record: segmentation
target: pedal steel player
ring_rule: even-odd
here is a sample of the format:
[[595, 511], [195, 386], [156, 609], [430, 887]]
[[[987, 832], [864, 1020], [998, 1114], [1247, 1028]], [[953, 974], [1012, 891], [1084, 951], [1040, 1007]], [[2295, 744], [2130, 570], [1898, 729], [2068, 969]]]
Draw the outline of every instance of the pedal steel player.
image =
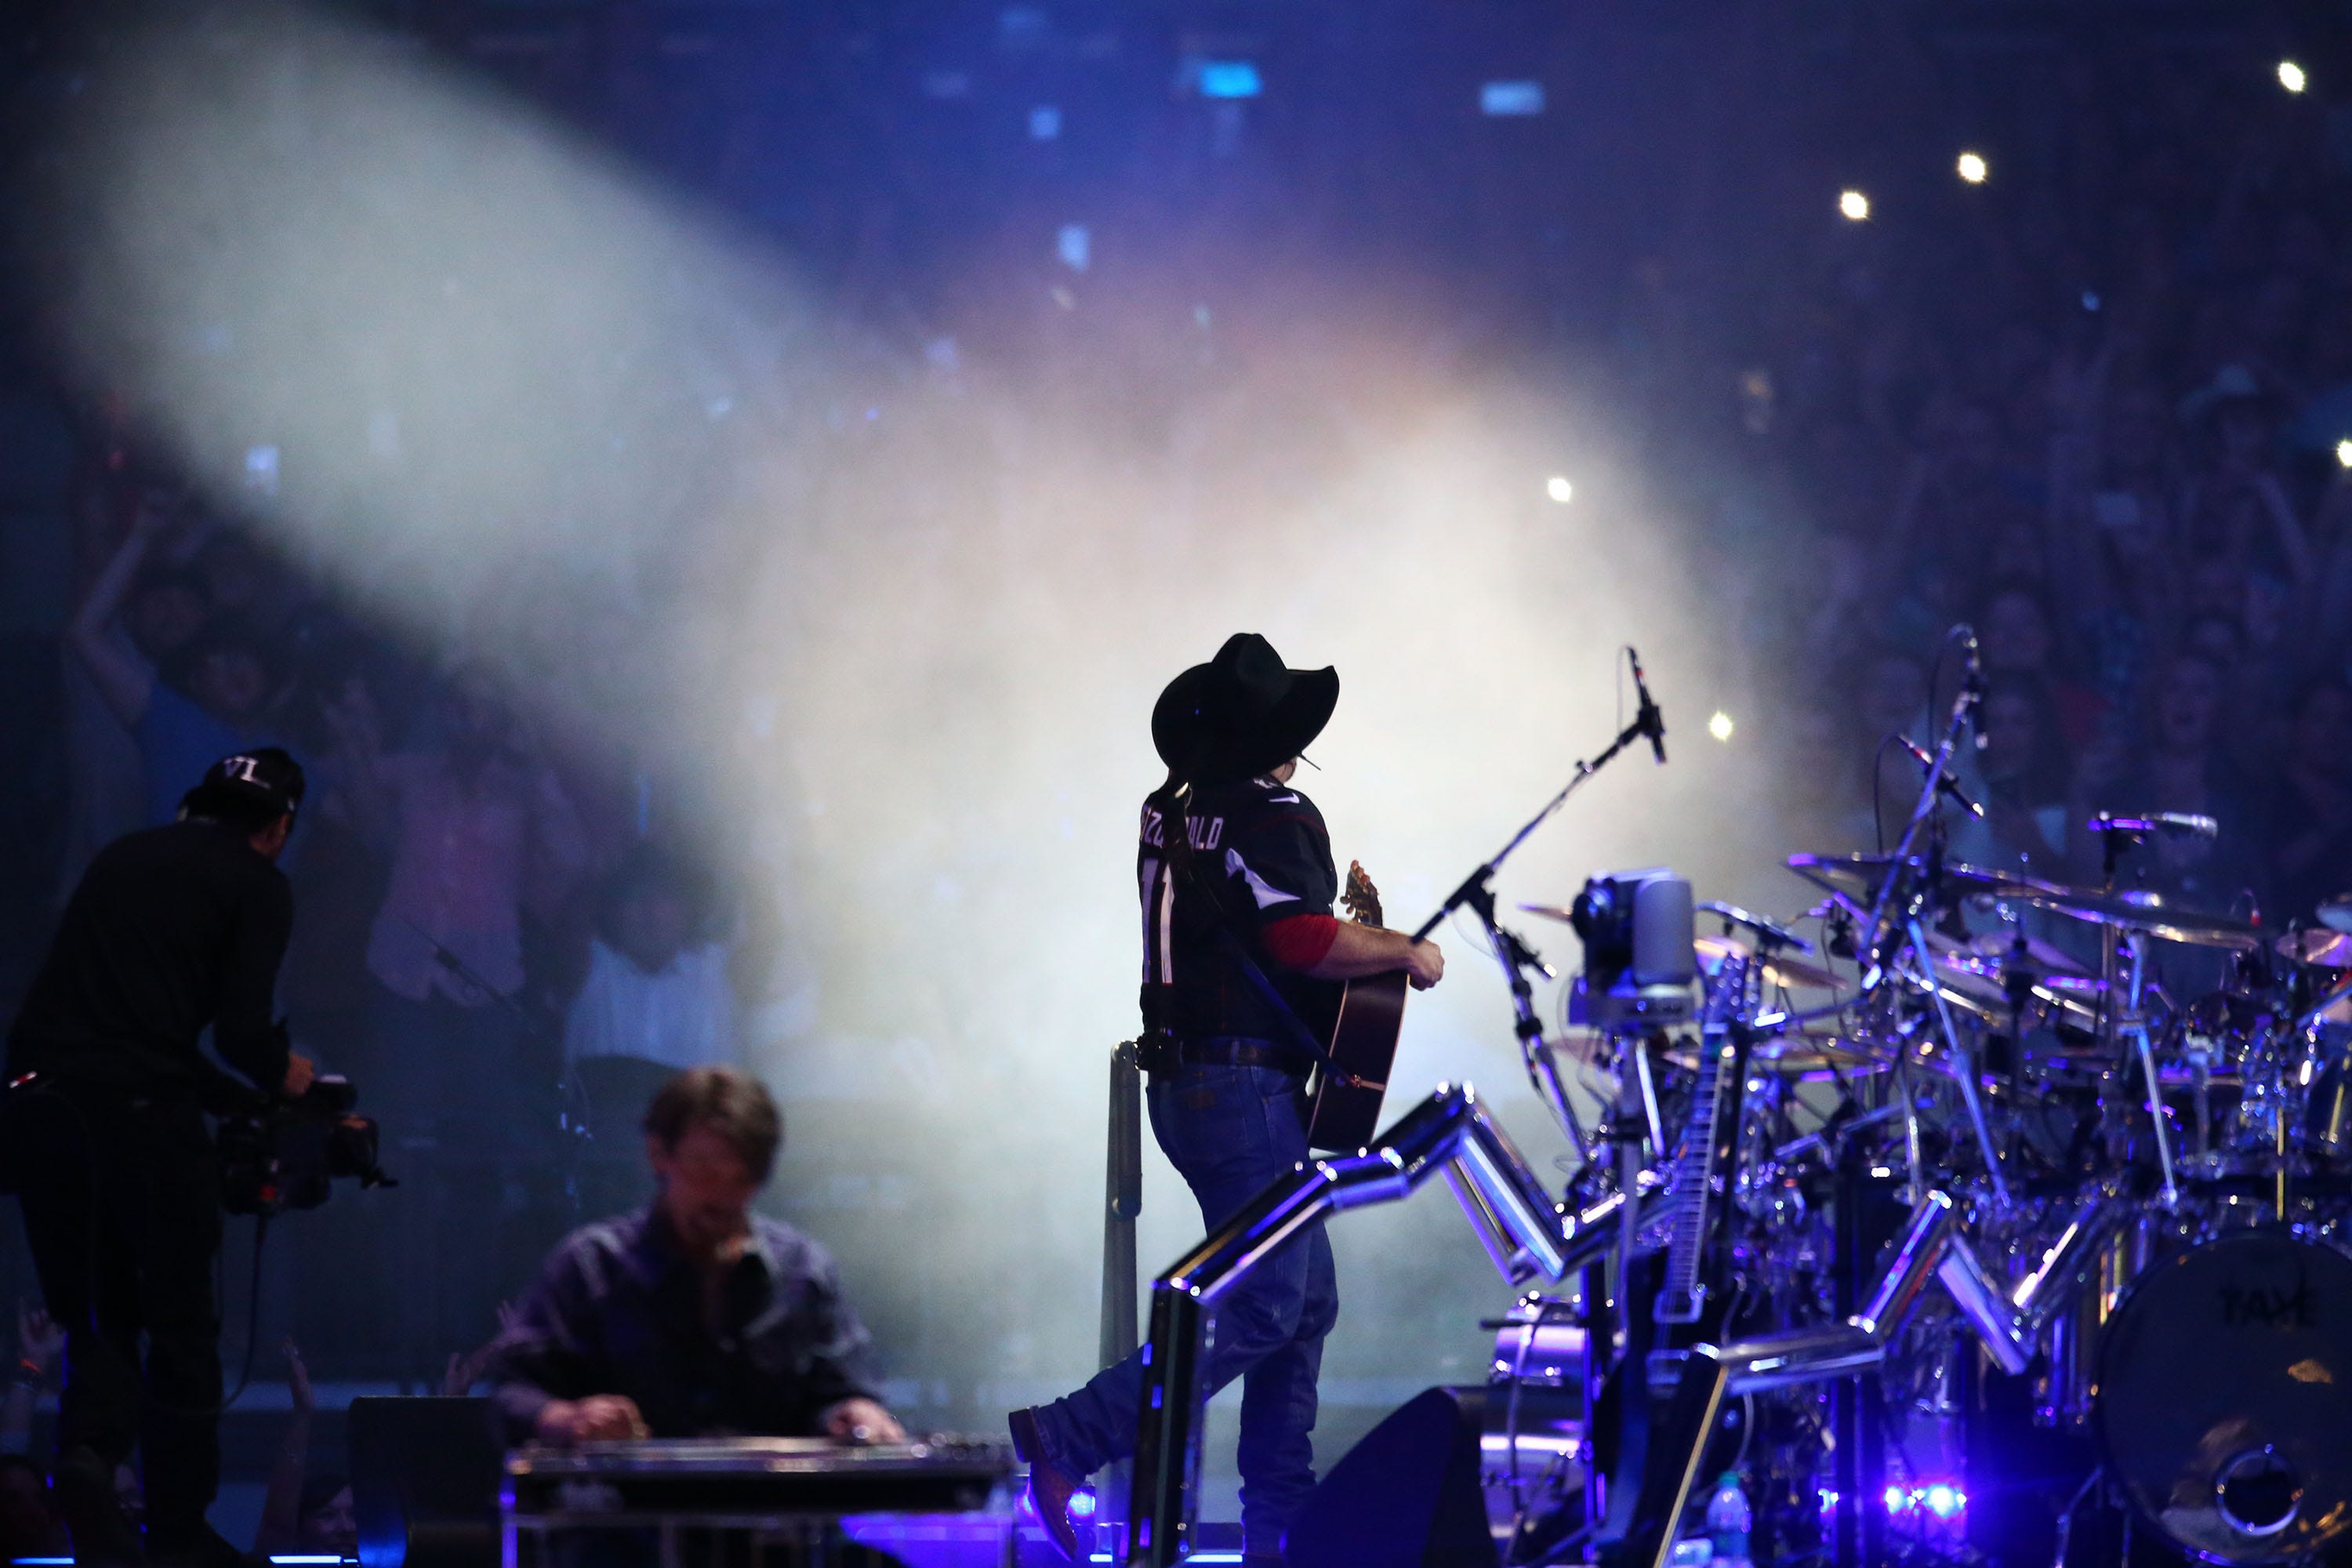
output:
[[824, 1247], [783, 1222], [752, 1212], [751, 1204], [772, 1173], [784, 1135], [781, 1110], [758, 1079], [732, 1068], [701, 1066], [676, 1075], [655, 1095], [643, 1121], [656, 1194], [644, 1209], [578, 1229], [557, 1248], [494, 1355], [495, 1394], [514, 1437], [562, 1445], [624, 1438], [821, 1435], [846, 1440], [899, 1442], [905, 1431], [877, 1398], [867, 1365], [870, 1337], [843, 1296], [835, 1266]]
[[[1263, 636], [1235, 634], [1209, 663], [1188, 668], [1165, 689], [1152, 712], [1152, 740], [1171, 776], [1144, 804], [1139, 861], [1145, 952], [1142, 994], [1150, 1121], [1160, 1147], [1192, 1189], [1212, 1230], [1307, 1155], [1301, 1101], [1311, 1060], [1298, 1028], [1326, 1038], [1342, 980], [1404, 969], [1415, 989], [1436, 984], [1444, 963], [1435, 944], [1334, 917], [1339, 879], [1320, 812], [1292, 783], [1298, 755], [1328, 724], [1339, 694], [1337, 671], [1289, 669]], [[1246, 1557], [1255, 1563], [1278, 1562], [1282, 1537], [1314, 1484], [1311, 1441], [1321, 1349], [1338, 1310], [1331, 1247], [1319, 1223], [1269, 1255], [1218, 1309], [1203, 1377], [1210, 1390], [1244, 1380], [1238, 1447]], [[1139, 1353], [1107, 1369], [1073, 1394], [1008, 1417], [1039, 1518], [1065, 1555], [1077, 1555], [1067, 1503], [1087, 1475], [1134, 1450], [1142, 1375]]]
[[205, 1521], [219, 1481], [220, 1319], [213, 1276], [222, 1232], [220, 1182], [205, 1109], [249, 1094], [205, 1059], [198, 1037], [209, 1025], [216, 1054], [258, 1088], [299, 1096], [314, 1075], [271, 1015], [276, 976], [291, 931], [292, 903], [288, 879], [276, 865], [304, 794], [303, 771], [286, 752], [268, 747], [222, 759], [184, 799], [178, 822], [127, 835], [98, 853], [78, 887], [8, 1037], [5, 1155], [49, 1312], [68, 1335], [55, 1487], [80, 1562], [135, 1561], [142, 1544], [113, 1502], [113, 1472], [137, 1444], [144, 1457], [148, 1558], [202, 1565], [243, 1560]]

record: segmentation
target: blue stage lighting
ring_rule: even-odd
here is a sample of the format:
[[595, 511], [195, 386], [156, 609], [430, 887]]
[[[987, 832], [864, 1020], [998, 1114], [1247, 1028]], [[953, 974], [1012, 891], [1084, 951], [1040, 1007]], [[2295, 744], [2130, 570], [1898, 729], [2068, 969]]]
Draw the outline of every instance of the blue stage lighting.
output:
[[1480, 92], [1480, 104], [1483, 114], [1497, 117], [1539, 116], [1545, 110], [1545, 89], [1540, 82], [1529, 80], [1503, 80], [1484, 83]]
[[1258, 97], [1263, 89], [1262, 78], [1254, 62], [1244, 60], [1202, 61], [1200, 68], [1199, 91], [1205, 98], [1236, 100]]

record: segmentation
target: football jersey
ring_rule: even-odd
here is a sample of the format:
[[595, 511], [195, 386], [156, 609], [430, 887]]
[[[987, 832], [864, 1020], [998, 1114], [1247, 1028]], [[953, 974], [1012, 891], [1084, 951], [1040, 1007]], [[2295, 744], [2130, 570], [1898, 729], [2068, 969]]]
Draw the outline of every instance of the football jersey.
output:
[[[1142, 996], [1146, 1026], [1160, 1025], [1181, 1036], [1231, 1035], [1265, 1039], [1286, 1047], [1296, 1042], [1294, 1034], [1215, 931], [1221, 921], [1313, 1034], [1327, 1037], [1343, 986], [1285, 970], [1266, 954], [1259, 934], [1273, 922], [1301, 915], [1331, 915], [1339, 886], [1325, 824], [1316, 805], [1295, 787], [1261, 776], [1196, 791], [1186, 797], [1191, 872], [1182, 879], [1170, 874], [1164, 848], [1171, 826], [1150, 800], [1141, 816], [1138, 861], [1143, 941]], [[1163, 997], [1167, 1016], [1154, 1017]]]

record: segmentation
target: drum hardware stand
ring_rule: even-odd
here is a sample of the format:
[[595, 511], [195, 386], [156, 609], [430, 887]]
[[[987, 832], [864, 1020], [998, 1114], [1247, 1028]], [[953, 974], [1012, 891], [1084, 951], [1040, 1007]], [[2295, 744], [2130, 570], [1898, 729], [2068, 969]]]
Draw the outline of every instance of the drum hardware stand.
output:
[[[1975, 673], [1976, 642], [1974, 631], [1964, 624], [1953, 629], [1969, 642], [1971, 674], [1955, 699], [1943, 735], [1930, 760], [1922, 790], [1895, 850], [1868, 916], [1865, 965], [1859, 992], [1867, 998], [1892, 974], [1901, 973], [1905, 947], [1915, 956], [1935, 1010], [1938, 1029], [1958, 1076], [1963, 1100], [1999, 1206], [2006, 1210], [2011, 1202], [1999, 1155], [1983, 1112], [1972, 1057], [1963, 1047], [1954, 1027], [1919, 918], [1920, 908], [1933, 900], [1941, 871], [1944, 844], [1939, 807], [1941, 793], [1962, 730], [1974, 712], [1981, 684]], [[1924, 828], [1927, 836], [1924, 878], [1913, 879], [1910, 859]], [[1913, 1172], [1917, 1171], [1915, 1112], [1906, 1112], [1906, 1133]]]
[[[2161, 1177], [2163, 1206], [2168, 1211], [2179, 1208], [2180, 1198], [2151, 1038], [2141, 1005], [2145, 960], [2145, 935], [2137, 931], [2126, 931], [2121, 945], [2129, 957], [2129, 979], [2122, 1012], [2118, 1014], [2111, 993], [2105, 997], [2107, 1019], [2114, 1037], [2128, 1032], [2132, 1037], [2145, 1084]], [[2111, 953], [2116, 944], [2108, 943]]]
[[1641, 1105], [1651, 1149], [1663, 1156], [1666, 1148], [1664, 1120], [1659, 1108], [1651, 1052], [1651, 1038], [1638, 1037], [1632, 1044], [1641, 1099]]
[[2067, 1552], [2071, 1542], [2071, 1533], [2074, 1520], [2085, 1500], [2103, 1479], [2104, 1468], [2096, 1466], [2059, 1515], [2056, 1523], [2056, 1548], [2051, 1568], [2065, 1568]]
[[1580, 1388], [1584, 1436], [1582, 1458], [1587, 1480], [1581, 1491], [1584, 1537], [1591, 1538], [1605, 1522], [1609, 1489], [1607, 1479], [1599, 1468], [1594, 1435], [1598, 1430], [1599, 1406], [1608, 1360], [1601, 1331], [1609, 1311], [1606, 1266], [1595, 1263], [1581, 1269], [1580, 1279], [1585, 1341]]
[[[1949, 1195], [1932, 1190], [1918, 1201], [1856, 1310], [1843, 1322], [1801, 1328], [1717, 1347], [1696, 1346], [1686, 1362], [1664, 1429], [1652, 1436], [1653, 1452], [1621, 1561], [1631, 1568], [1669, 1568], [1675, 1525], [1694, 1497], [1706, 1447], [1729, 1396], [1836, 1379], [1853, 1380], [1876, 1370], [1932, 1280], [1940, 1285], [1997, 1364], [2012, 1375], [2025, 1371], [2042, 1334], [2131, 1213], [2128, 1203], [2106, 1194], [2087, 1204], [2025, 1283], [2005, 1298], [1958, 1227], [1958, 1211]], [[1875, 1491], [1847, 1461], [1847, 1434], [1840, 1432], [1839, 1476], [1842, 1494], [1836, 1562], [1871, 1561], [1869, 1542], [1853, 1542], [1843, 1510], [1849, 1488]], [[1858, 1390], [1851, 1390], [1851, 1406], [1859, 1406]]]
[[[2158, 1159], [2165, 1209], [2178, 1210], [2180, 1197], [2154, 1053], [2142, 1007], [2147, 937], [2138, 931], [2126, 930], [2119, 938], [2102, 942], [2101, 1036], [2107, 1073], [2113, 1074], [2124, 1035], [2130, 1034], [2142, 1074]], [[2085, 826], [2100, 835], [2102, 846], [2102, 892], [2114, 893], [2124, 847], [2144, 842], [2149, 828], [2137, 819], [2117, 818], [2102, 812]], [[2126, 997], [2119, 1007], [2116, 997], [2120, 987]], [[2122, 972], [2122, 963], [2128, 958], [2128, 978]]]
[[[2010, 1206], [2010, 1196], [1998, 1152], [1986, 1121], [1972, 1054], [1967, 1050], [1954, 1026], [1940, 983], [1934, 977], [1932, 952], [1927, 944], [1915, 908], [1905, 920], [1909, 940], [1922, 963], [1928, 966], [1928, 978], [1938, 1029], [1948, 1051], [1993, 1192], [1996, 1205], [2004, 1210]], [[1940, 859], [1940, 847], [1930, 851], [1930, 877]]]

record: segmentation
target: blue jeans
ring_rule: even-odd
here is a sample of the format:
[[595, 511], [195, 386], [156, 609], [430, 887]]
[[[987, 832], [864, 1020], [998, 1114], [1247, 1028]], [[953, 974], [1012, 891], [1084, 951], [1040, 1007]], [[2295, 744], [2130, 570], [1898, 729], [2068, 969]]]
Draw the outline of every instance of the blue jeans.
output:
[[[1210, 1394], [1240, 1377], [1244, 1386], [1238, 1449], [1245, 1546], [1250, 1552], [1275, 1552], [1314, 1484], [1311, 1436], [1318, 1411], [1317, 1387], [1323, 1342], [1336, 1321], [1338, 1303], [1332, 1252], [1319, 1221], [1263, 1259], [1216, 1310], [1202, 1372]], [[1307, 1156], [1298, 1079], [1265, 1068], [1189, 1065], [1154, 1079], [1147, 1094], [1151, 1124], [1160, 1147], [1192, 1189], [1212, 1231]], [[1066, 1471], [1085, 1475], [1134, 1452], [1143, 1373], [1139, 1353], [1101, 1372], [1081, 1389], [1036, 1411], [1040, 1436], [1051, 1459]]]

